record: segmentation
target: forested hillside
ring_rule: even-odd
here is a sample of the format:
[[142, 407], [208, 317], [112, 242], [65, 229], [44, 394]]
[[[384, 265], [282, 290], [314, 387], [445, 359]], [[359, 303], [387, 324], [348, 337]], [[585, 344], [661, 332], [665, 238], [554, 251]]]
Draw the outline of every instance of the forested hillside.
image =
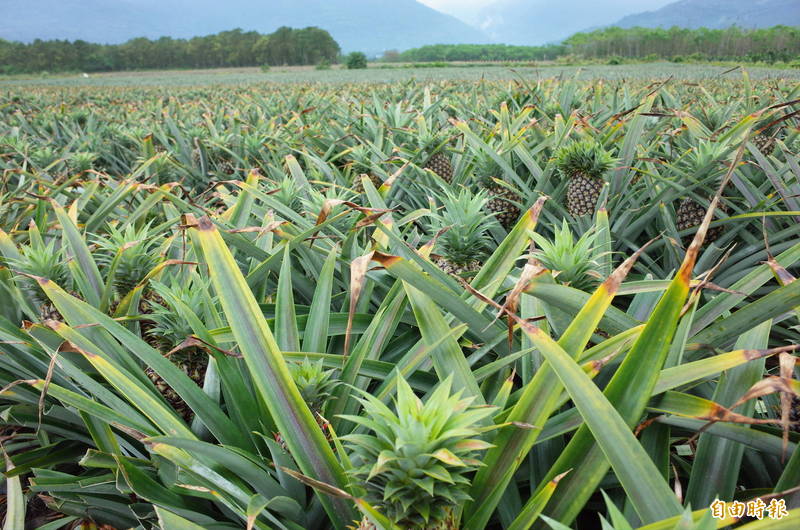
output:
[[157, 40], [138, 38], [119, 45], [102, 45], [80, 41], [36, 41], [30, 44], [16, 43], [0, 40], [0, 72], [11, 73], [45, 71], [82, 71], [86, 72], [143, 69], [235, 67], [263, 65], [303, 65], [318, 64], [323, 61], [335, 62], [341, 50], [339, 45], [327, 31], [314, 27], [295, 29], [284, 27], [269, 35], [263, 35], [253, 31], [245, 32], [239, 29], [191, 39], [173, 39], [165, 36]]

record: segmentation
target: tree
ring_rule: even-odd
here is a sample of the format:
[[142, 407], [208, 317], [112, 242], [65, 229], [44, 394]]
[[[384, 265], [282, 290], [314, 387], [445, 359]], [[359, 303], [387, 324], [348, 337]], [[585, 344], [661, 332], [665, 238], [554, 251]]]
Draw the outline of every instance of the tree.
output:
[[367, 58], [365, 54], [361, 52], [351, 52], [347, 57], [346, 61], [346, 65], [348, 69], [363, 69], [367, 68]]

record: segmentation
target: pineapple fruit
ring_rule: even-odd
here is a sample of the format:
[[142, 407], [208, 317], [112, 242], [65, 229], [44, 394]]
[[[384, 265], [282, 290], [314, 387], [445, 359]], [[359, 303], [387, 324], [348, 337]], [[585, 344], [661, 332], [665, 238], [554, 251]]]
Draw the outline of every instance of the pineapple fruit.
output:
[[[478, 438], [481, 432], [480, 424], [495, 411], [492, 407], [472, 407], [473, 398], [461, 398], [461, 391], [451, 394], [452, 377], [443, 381], [424, 403], [416, 396], [408, 383], [399, 375], [395, 412], [373, 396], [363, 392], [364, 415], [343, 417], [369, 430], [370, 434], [349, 435], [342, 437], [351, 450], [354, 467], [350, 472], [356, 484], [366, 491], [365, 500], [401, 529], [444, 530], [458, 529], [461, 507], [469, 498], [467, 492], [471, 481], [466, 477], [481, 464], [476, 458], [478, 452], [491, 446]], [[377, 527], [366, 516], [358, 527], [364, 530], [373, 530]]]
[[[705, 217], [706, 209], [691, 198], [683, 198], [680, 203], [676, 211], [676, 230], [681, 231], [700, 225]], [[723, 232], [723, 227], [719, 226], [709, 228], [704, 243], [710, 243], [717, 240]], [[720, 203], [717, 209], [723, 212], [727, 211], [727, 207], [724, 204]], [[694, 234], [684, 237], [684, 244], [690, 243]]]
[[496, 218], [501, 225], [507, 230], [513, 227], [518, 220], [521, 212], [517, 205], [521, 200], [520, 196], [507, 186], [499, 182], [503, 174], [503, 169], [490, 157], [486, 156], [479, 160], [476, 170], [482, 187], [488, 192], [488, 198], [485, 209]]
[[443, 180], [448, 183], [452, 181], [454, 173], [452, 164], [448, 156], [444, 152], [438, 151], [427, 157], [424, 167], [424, 169], [429, 170], [436, 174]]
[[533, 233], [533, 238], [538, 248], [533, 254], [543, 265], [555, 273], [557, 282], [585, 291], [591, 291], [602, 276], [596, 271], [595, 250], [593, 246], [595, 241], [595, 233], [590, 230], [575, 241], [568, 222], [564, 219], [560, 228], [556, 226], [554, 230], [554, 236], [552, 241], [537, 233]]
[[614, 159], [599, 143], [593, 140], [585, 140], [573, 143], [560, 149], [556, 155], [556, 164], [562, 176], [569, 179], [566, 198], [566, 207], [570, 214], [575, 217], [593, 214], [605, 182], [604, 175], [613, 165]]
[[485, 190], [473, 195], [468, 189], [463, 189], [457, 193], [446, 190], [442, 198], [443, 208], [435, 217], [431, 227], [431, 233], [440, 233], [438, 243], [442, 253], [435, 256], [435, 262], [444, 272], [469, 279], [480, 269], [490, 247], [489, 229], [496, 221], [493, 214], [488, 215], [483, 211], [488, 201]]

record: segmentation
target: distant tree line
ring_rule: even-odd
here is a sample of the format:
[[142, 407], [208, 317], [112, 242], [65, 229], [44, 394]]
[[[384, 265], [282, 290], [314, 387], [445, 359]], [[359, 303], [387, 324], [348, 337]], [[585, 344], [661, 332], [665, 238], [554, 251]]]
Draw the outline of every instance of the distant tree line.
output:
[[11, 42], [0, 39], [0, 73], [15, 73], [72, 71], [93, 72], [122, 70], [206, 68], [272, 65], [314, 65], [324, 61], [336, 62], [341, 52], [340, 46], [327, 31], [316, 27], [297, 29], [282, 27], [270, 35], [238, 29], [207, 36], [184, 39], [165, 37], [155, 40], [137, 38], [118, 45], [93, 44], [85, 41], [39, 40], [29, 43]]
[[440, 44], [438, 45], [430, 45], [412, 49], [400, 53], [394, 52], [389, 52], [384, 56], [388, 61], [407, 62], [476, 61], [533, 61], [552, 60], [567, 53], [565, 45], [527, 46], [518, 46], [499, 44], [460, 44], [448, 45]]
[[391, 62], [488, 61], [534, 61], [551, 60], [570, 55], [588, 59], [616, 57], [635, 59], [653, 59], [680, 60], [688, 58], [703, 60], [741, 60], [772, 63], [780, 61], [789, 62], [797, 59], [800, 55], [800, 27], [776, 26], [764, 29], [746, 29], [735, 27], [725, 29], [645, 28], [638, 27], [629, 29], [613, 27], [573, 35], [562, 43], [539, 46], [481, 45], [465, 44], [425, 46], [401, 52], [392, 51], [385, 54], [384, 60]]
[[778, 61], [789, 62], [800, 57], [800, 27], [779, 26], [761, 29], [744, 29], [736, 26], [725, 29], [690, 29], [674, 27], [668, 29], [639, 27], [627, 29], [612, 27], [585, 33], [577, 33], [565, 41], [570, 53], [589, 58], [603, 58], [612, 56], [639, 59], [655, 56], [667, 59], [692, 56], [715, 60], [743, 60], [773, 63]]

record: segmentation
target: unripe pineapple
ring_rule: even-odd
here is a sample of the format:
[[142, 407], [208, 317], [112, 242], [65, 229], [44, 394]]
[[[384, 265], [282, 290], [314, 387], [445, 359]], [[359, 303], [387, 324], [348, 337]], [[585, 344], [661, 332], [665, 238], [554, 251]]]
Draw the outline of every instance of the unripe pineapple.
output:
[[560, 149], [556, 155], [556, 164], [562, 176], [569, 179], [566, 200], [566, 207], [570, 214], [576, 217], [593, 214], [596, 208], [598, 200], [605, 182], [604, 175], [612, 166], [615, 160], [599, 143], [593, 140], [585, 140], [573, 143]]
[[[494, 412], [494, 407], [471, 407], [474, 398], [461, 398], [461, 391], [451, 395], [452, 376], [443, 381], [423, 404], [405, 380], [398, 375], [395, 412], [373, 396], [363, 392], [363, 416], [342, 416], [369, 430], [371, 434], [356, 434], [342, 437], [352, 452], [351, 456], [354, 466], [350, 473], [356, 484], [366, 491], [365, 500], [401, 529], [434, 530], [457, 529], [462, 505], [470, 499], [467, 493], [470, 485], [469, 475], [481, 464], [476, 458], [489, 444], [477, 438], [481, 433], [480, 423]], [[374, 530], [374, 526], [366, 517], [358, 528]]]
[[476, 169], [481, 185], [488, 193], [488, 200], [485, 207], [486, 211], [493, 215], [507, 231], [514, 226], [520, 217], [520, 209], [518, 205], [522, 198], [502, 181], [503, 170], [497, 162], [488, 156], [484, 156], [478, 162]]
[[454, 172], [452, 164], [448, 156], [441, 151], [434, 153], [428, 157], [423, 168], [431, 171], [437, 175], [443, 180], [449, 184], [452, 180]]
[[[700, 225], [705, 217], [706, 209], [691, 198], [685, 198], [681, 200], [676, 211], [676, 230], [681, 231]], [[724, 231], [723, 226], [709, 227], [704, 243], [710, 243], [717, 240]], [[722, 212], [727, 212], [727, 207], [721, 202], [717, 209]], [[684, 238], [684, 243], [687, 244], [691, 242], [693, 234]]]
[[596, 237], [594, 232], [586, 232], [579, 239], [575, 240], [567, 220], [563, 219], [561, 228], [555, 227], [552, 241], [537, 233], [533, 233], [532, 237], [539, 248], [533, 254], [545, 267], [553, 271], [558, 282], [581, 290], [588, 291], [594, 288], [601, 276], [596, 270], [597, 266], [594, 245]]
[[435, 262], [444, 272], [469, 279], [479, 270], [490, 249], [491, 241], [489, 230], [496, 221], [493, 214], [487, 214], [483, 211], [487, 203], [486, 191], [482, 191], [473, 195], [468, 189], [462, 189], [457, 193], [446, 190], [442, 198], [443, 208], [437, 213], [431, 226], [431, 235], [439, 233], [438, 247], [442, 252], [436, 256]]
[[[709, 177], [720, 170], [718, 162], [726, 151], [725, 145], [706, 141], [701, 141], [687, 158], [691, 166], [695, 179], [701, 180]], [[682, 231], [700, 225], [705, 217], [706, 208], [694, 200], [688, 197], [683, 197], [676, 210], [675, 226], [678, 231]], [[704, 243], [710, 243], [719, 238], [723, 231], [723, 226], [709, 228]], [[727, 212], [727, 208], [721, 201], [715, 214]], [[689, 244], [694, 234], [684, 237], [684, 244]]]
[[780, 124], [776, 125], [771, 125], [767, 124], [765, 127], [762, 123], [761, 127], [756, 129], [756, 134], [752, 137], [752, 141], [761, 154], [768, 157], [774, 150], [777, 144], [776, 140], [782, 137], [782, 129]]
[[372, 183], [376, 189], [382, 186], [383, 182], [379, 177], [373, 174], [366, 174], [363, 173], [355, 175], [353, 182], [352, 189], [356, 194], [360, 194], [364, 193], [364, 187], [362, 177], [367, 176]]

